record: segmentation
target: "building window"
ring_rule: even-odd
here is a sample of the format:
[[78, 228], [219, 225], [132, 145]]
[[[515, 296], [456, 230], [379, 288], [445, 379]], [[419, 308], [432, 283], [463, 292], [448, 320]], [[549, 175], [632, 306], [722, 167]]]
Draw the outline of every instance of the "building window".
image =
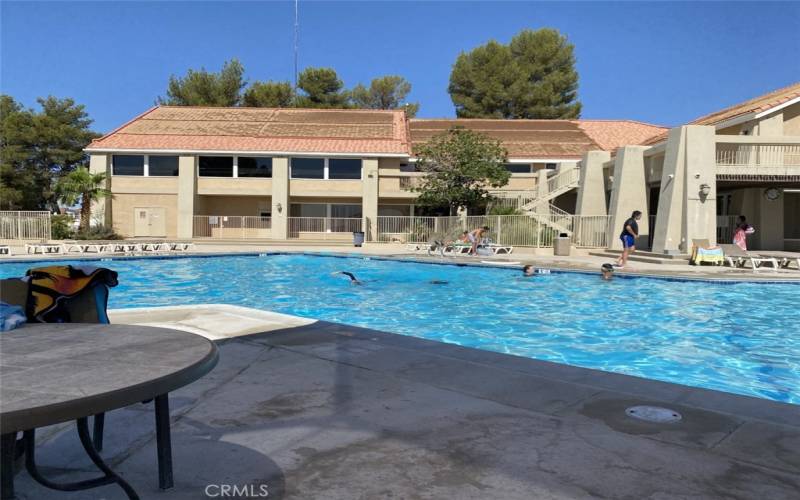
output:
[[362, 218], [362, 206], [359, 204], [330, 204], [330, 216], [334, 218]]
[[237, 171], [238, 177], [253, 177], [272, 178], [272, 158], [266, 157], [238, 157], [238, 166]]
[[144, 156], [140, 155], [113, 155], [112, 160], [112, 171], [113, 175], [144, 176]]
[[378, 217], [387, 216], [398, 216], [409, 217], [411, 214], [411, 205], [379, 205], [378, 210]]
[[531, 173], [531, 168], [530, 164], [504, 164], [506, 170], [511, 173]]
[[362, 163], [360, 159], [345, 159], [333, 158], [328, 160], [328, 179], [361, 179]]
[[325, 160], [322, 158], [291, 158], [291, 177], [298, 179], [325, 179]]
[[178, 160], [178, 156], [156, 156], [150, 155], [148, 158], [148, 176], [179, 176]]
[[291, 204], [290, 209], [290, 217], [327, 217], [327, 204], [320, 204], [304, 203], [302, 204]]
[[350, 159], [334, 158], [330, 159], [322, 158], [291, 158], [291, 178], [296, 179], [335, 179], [333, 180], [361, 179], [362, 163], [360, 159]]
[[221, 156], [199, 156], [199, 175], [206, 177], [233, 177], [233, 157]]

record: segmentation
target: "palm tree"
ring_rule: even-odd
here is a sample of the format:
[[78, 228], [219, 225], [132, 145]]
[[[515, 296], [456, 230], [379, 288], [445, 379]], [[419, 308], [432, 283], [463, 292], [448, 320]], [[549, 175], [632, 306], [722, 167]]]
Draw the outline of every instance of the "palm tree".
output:
[[110, 190], [105, 188], [106, 178], [106, 173], [91, 173], [86, 167], [80, 167], [60, 179], [55, 187], [55, 192], [59, 200], [68, 205], [73, 205], [80, 200], [81, 206], [81, 213], [80, 217], [79, 230], [83, 231], [88, 229], [90, 225], [91, 215], [91, 205], [93, 200], [104, 198], [110, 198], [113, 196]]

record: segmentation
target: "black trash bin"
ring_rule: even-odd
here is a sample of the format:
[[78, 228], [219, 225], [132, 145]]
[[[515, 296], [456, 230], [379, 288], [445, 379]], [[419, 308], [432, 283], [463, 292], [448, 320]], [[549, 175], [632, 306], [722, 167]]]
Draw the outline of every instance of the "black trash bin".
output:
[[353, 243], [355, 247], [360, 247], [363, 245], [365, 238], [365, 233], [362, 231], [355, 231], [357, 232], [353, 232]]

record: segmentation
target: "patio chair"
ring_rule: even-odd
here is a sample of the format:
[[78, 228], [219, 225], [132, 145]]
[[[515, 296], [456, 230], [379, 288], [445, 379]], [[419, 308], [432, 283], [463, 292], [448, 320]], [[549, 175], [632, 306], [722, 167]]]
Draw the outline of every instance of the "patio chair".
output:
[[735, 244], [724, 244], [720, 245], [723, 251], [725, 259], [730, 266], [743, 268], [748, 261], [755, 273], [759, 267], [765, 263], [769, 263], [776, 270], [780, 267], [775, 257], [765, 257], [743, 250]]
[[[109, 292], [109, 286], [101, 282], [96, 282], [92, 286], [85, 288], [79, 293], [71, 297], [65, 298], [60, 302], [60, 306], [67, 314], [68, 322], [75, 323], [99, 323], [106, 324], [110, 323], [107, 313], [107, 303]], [[26, 310], [29, 322], [37, 322], [31, 317], [30, 309], [32, 291], [29, 278], [10, 278], [0, 280], [0, 300], [9, 304], [19, 306]], [[104, 412], [94, 415], [93, 432], [93, 443], [97, 451], [101, 451], [103, 446]]]
[[7, 245], [0, 245], [0, 255], [10, 255], [10, 247]]
[[725, 261], [725, 257], [722, 249], [718, 246], [711, 246], [708, 239], [692, 239], [692, 250], [690, 260], [690, 264], [695, 265], [699, 265], [706, 263], [713, 265], [724, 265]]

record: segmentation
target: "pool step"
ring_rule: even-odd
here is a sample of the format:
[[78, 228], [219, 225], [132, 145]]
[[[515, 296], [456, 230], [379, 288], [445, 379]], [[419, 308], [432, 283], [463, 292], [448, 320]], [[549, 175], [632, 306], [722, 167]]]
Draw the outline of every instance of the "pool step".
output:
[[[638, 251], [627, 258], [631, 261], [659, 264], [672, 265], [689, 265], [689, 255], [670, 255], [658, 254], [650, 252]], [[609, 258], [617, 260], [621, 254], [621, 250], [615, 250], [607, 249], [605, 250], [589, 252], [589, 255]]]

